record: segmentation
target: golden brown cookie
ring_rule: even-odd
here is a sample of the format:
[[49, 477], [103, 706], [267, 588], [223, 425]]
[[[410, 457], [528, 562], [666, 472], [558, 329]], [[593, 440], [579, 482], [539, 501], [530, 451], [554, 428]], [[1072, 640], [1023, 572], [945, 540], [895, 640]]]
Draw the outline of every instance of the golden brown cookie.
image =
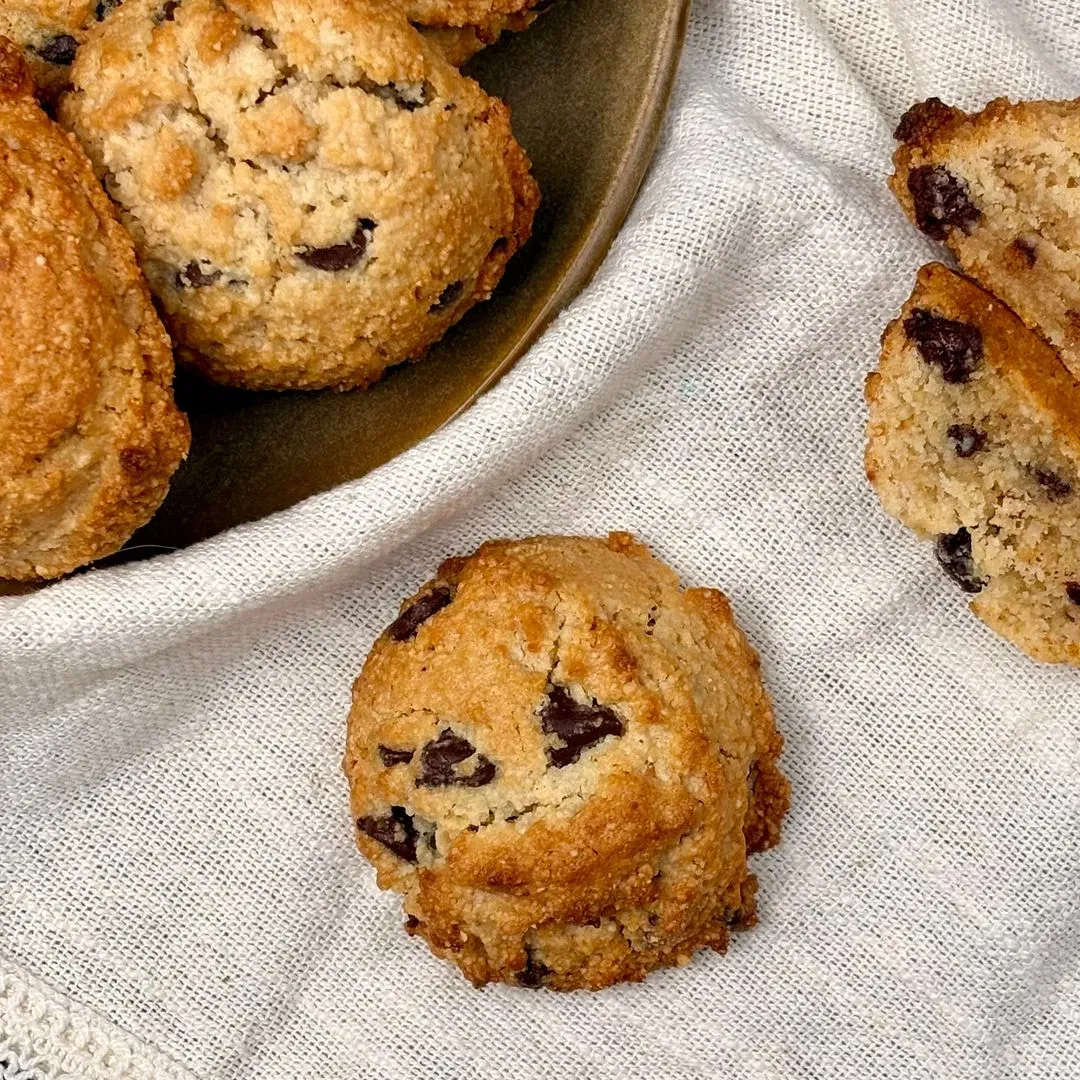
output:
[[921, 269], [914, 293], [884, 335], [880, 368], [867, 379], [866, 393], [870, 408], [866, 470], [887, 511], [926, 538], [935, 538], [937, 559], [951, 579], [972, 597], [972, 611], [1036, 660], [1080, 664], [1080, 387], [1051, 349], [1002, 304], [967, 279], [936, 263]]
[[508, 110], [453, 67], [411, 27], [399, 9], [380, 0], [167, 0], [126, 0], [82, 46], [73, 73], [76, 90], [62, 102], [62, 117], [86, 145], [124, 220], [173, 335], [207, 376], [250, 388], [349, 388], [371, 384], [390, 365], [418, 357], [476, 302], [488, 298], [512, 255], [529, 235], [538, 197], [525, 154], [511, 135]]
[[895, 172], [889, 184], [907, 214], [925, 234], [944, 242], [955, 255], [962, 269], [1011, 308], [1032, 328], [1060, 350], [1066, 366], [1080, 378], [1080, 180], [1080, 112], [1075, 101], [992, 101], [983, 111], [970, 115], [932, 98], [910, 109], [895, 132], [900, 144], [894, 158]]
[[0, 307], [0, 577], [24, 580], [55, 577], [118, 549], [158, 506], [189, 443], [188, 425], [172, 399], [173, 356], [135, 261], [131, 241], [117, 221], [88, 161], [73, 139], [47, 118], [32, 98], [33, 87], [19, 48], [0, 38], [0, 289], [5, 301]]
[[410, 932], [422, 936], [437, 955], [453, 961], [477, 987], [492, 981], [559, 990], [596, 989], [688, 960], [698, 948], [727, 949], [730, 931], [754, 925], [756, 880], [747, 870], [747, 855], [775, 845], [788, 803], [788, 784], [775, 765], [782, 744], [760, 676], [758, 658], [735, 623], [727, 599], [715, 589], [681, 589], [676, 574], [626, 533], [602, 539], [553, 537], [487, 543], [470, 557], [449, 559], [377, 641], [354, 688], [345, 762], [359, 847], [376, 866], [380, 886], [402, 893]]
[[404, 5], [407, 15], [429, 40], [436, 44], [451, 63], [460, 66], [481, 50], [494, 43], [505, 32], [519, 32], [527, 28], [536, 18], [542, 5], [535, 0], [405, 0]]
[[71, 67], [78, 48], [92, 23], [105, 17], [121, 0], [0, 0], [0, 34], [21, 47], [38, 89], [45, 98], [53, 99], [70, 86]]

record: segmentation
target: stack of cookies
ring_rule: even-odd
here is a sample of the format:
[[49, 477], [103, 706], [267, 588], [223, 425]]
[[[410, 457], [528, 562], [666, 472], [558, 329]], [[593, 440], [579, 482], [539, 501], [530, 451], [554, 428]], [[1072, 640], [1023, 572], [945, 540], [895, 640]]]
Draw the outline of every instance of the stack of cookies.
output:
[[[511, 133], [509, 110], [450, 63], [532, 18], [533, 0], [249, 0], [11, 0], [0, 11], [0, 216], [0, 267], [8, 332], [0, 342], [0, 577], [27, 580], [57, 576], [116, 550], [156, 509], [187, 446], [187, 426], [171, 401], [172, 352], [214, 381], [252, 390], [368, 387], [390, 366], [419, 357], [497, 284], [509, 260], [529, 236], [539, 198], [527, 157]], [[34, 103], [32, 77], [59, 126]]]
[[973, 611], [1036, 660], [1080, 664], [1080, 307], [1080, 123], [1074, 103], [996, 101], [972, 116], [932, 99], [912, 108], [900, 122], [891, 187], [906, 213], [924, 233], [946, 245], [966, 277], [938, 263], [923, 268], [901, 316], [885, 330], [880, 367], [866, 382], [870, 413], [867, 473], [888, 511], [935, 545], [937, 558], [950, 578], [972, 598]]

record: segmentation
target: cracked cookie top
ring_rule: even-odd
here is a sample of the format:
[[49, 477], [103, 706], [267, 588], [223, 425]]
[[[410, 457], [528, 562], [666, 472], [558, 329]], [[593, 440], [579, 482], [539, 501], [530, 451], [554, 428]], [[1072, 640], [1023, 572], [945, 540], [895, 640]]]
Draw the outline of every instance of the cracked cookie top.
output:
[[523, 152], [511, 135], [507, 108], [457, 71], [411, 27], [398, 7], [376, 0], [127, 0], [88, 36], [72, 72], [76, 89], [62, 103], [62, 119], [80, 136], [135, 239], [142, 264], [177, 341], [204, 372], [219, 381], [255, 388], [355, 387], [369, 384], [391, 365], [418, 356], [477, 301], [489, 296], [511, 255], [528, 236], [538, 196]]
[[355, 686], [345, 759], [359, 846], [378, 868], [380, 885], [403, 892], [410, 928], [479, 985], [491, 981], [572, 989], [640, 978], [655, 967], [683, 961], [702, 945], [724, 949], [730, 929], [752, 924], [754, 882], [747, 870], [746, 854], [775, 844], [788, 790], [774, 763], [781, 744], [759, 676], [758, 659], [735, 624], [724, 595], [709, 589], [681, 589], [676, 575], [630, 536], [614, 533], [606, 540], [552, 537], [487, 543], [469, 558], [451, 559], [403, 609], [374, 647]]
[[131, 241], [117, 221], [87, 159], [73, 139], [48, 118], [33, 99], [31, 82], [19, 48], [0, 38], [0, 285], [5, 301], [0, 307], [0, 577], [24, 580], [58, 576], [117, 550], [158, 506], [189, 442], [188, 425], [172, 399], [173, 363], [169, 343], [137, 267]]

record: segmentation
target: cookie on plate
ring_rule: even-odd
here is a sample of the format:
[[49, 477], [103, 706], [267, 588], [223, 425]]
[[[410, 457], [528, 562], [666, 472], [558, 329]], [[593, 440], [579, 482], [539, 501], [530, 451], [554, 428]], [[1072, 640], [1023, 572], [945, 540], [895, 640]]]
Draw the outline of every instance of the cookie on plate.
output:
[[972, 282], [937, 263], [921, 269], [914, 292], [884, 336], [880, 368], [867, 379], [866, 394], [870, 409], [866, 470], [887, 511], [925, 538], [934, 538], [937, 558], [950, 578], [972, 598], [971, 608], [981, 619], [1037, 660], [1080, 663], [1080, 387], [1050, 348], [1003, 305]]
[[511, 134], [508, 110], [449, 64], [407, 21], [398, 7], [379, 0], [167, 0], [126, 0], [82, 46], [72, 75], [77, 89], [62, 100], [61, 116], [85, 144], [133, 236], [140, 259], [175, 339], [205, 375], [246, 388], [349, 388], [369, 385], [389, 366], [418, 357], [473, 305], [489, 296], [512, 255], [528, 236], [538, 198], [526, 156]]
[[1080, 378], [1080, 250], [1077, 223], [1080, 219], [1080, 108], [1076, 102], [995, 100], [980, 112], [970, 115], [932, 98], [909, 109], [897, 129], [898, 146], [890, 186], [907, 214], [924, 233], [947, 244], [963, 269], [1060, 350], [1066, 366]]
[[172, 352], [135, 261], [130, 239], [118, 223], [88, 161], [73, 139], [47, 118], [34, 100], [30, 75], [17, 45], [0, 38], [0, 291], [5, 299], [0, 308], [0, 578], [27, 580], [56, 577], [118, 549], [158, 506], [189, 443], [188, 425], [172, 400]]
[[470, 557], [450, 559], [412, 599], [376, 643], [355, 686], [345, 761], [359, 846], [378, 871], [379, 884], [403, 894], [409, 932], [422, 936], [437, 955], [454, 962], [477, 987], [492, 982], [559, 990], [596, 989], [686, 961], [703, 946], [725, 951], [731, 931], [754, 925], [756, 880], [747, 870], [747, 856], [776, 844], [790, 789], [775, 764], [782, 745], [760, 677], [758, 658], [739, 629], [724, 594], [710, 589], [681, 589], [676, 574], [626, 533], [605, 539], [550, 537], [486, 543]]
[[91, 24], [104, 18], [121, 0], [1, 0], [0, 5], [0, 34], [21, 47], [39, 92], [47, 99], [54, 99], [70, 85], [71, 68], [78, 48]]

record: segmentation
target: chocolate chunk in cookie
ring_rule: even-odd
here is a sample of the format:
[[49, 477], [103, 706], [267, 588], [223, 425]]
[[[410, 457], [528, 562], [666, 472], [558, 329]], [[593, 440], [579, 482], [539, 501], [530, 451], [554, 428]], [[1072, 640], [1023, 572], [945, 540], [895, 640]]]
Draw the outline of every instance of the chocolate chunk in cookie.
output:
[[357, 819], [357, 827], [363, 833], [384, 846], [399, 858], [414, 865], [417, 861], [417, 832], [413, 817], [402, 806], [392, 806], [388, 814], [380, 816], [364, 816]]
[[72, 36], [68, 34], [59, 34], [49, 38], [40, 46], [36, 50], [37, 54], [48, 63], [60, 66], [70, 66], [74, 61], [78, 48], [78, 41]]
[[447, 728], [442, 731], [438, 738], [426, 744], [421, 751], [420, 768], [416, 783], [422, 787], [440, 787], [455, 786], [467, 788], [482, 787], [492, 782], [496, 774], [496, 766], [486, 756], [477, 753], [476, 748], [467, 740]]
[[376, 226], [370, 219], [363, 218], [358, 221], [351, 237], [348, 241], [322, 248], [308, 248], [298, 251], [298, 258], [311, 267], [328, 272], [340, 272], [353, 268], [363, 259]]
[[382, 745], [378, 745], [378, 752], [383, 765], [387, 767], [392, 767], [401, 764], [407, 764], [412, 762], [416, 752], [411, 749], [398, 749]]
[[1072, 494], [1073, 488], [1072, 484], [1053, 470], [1045, 468], [1033, 467], [1030, 472], [1046, 494], [1048, 498], [1054, 501], [1060, 501], [1066, 499]]
[[613, 709], [599, 705], [595, 701], [583, 703], [577, 702], [563, 686], [551, 686], [540, 712], [542, 730], [547, 734], [557, 736], [558, 743], [547, 748], [548, 761], [553, 767], [562, 768], [577, 762], [584, 751], [596, 745], [608, 736], [622, 736], [625, 730], [624, 722]]
[[981, 213], [971, 200], [967, 185], [945, 167], [937, 165], [929, 165], [913, 169], [908, 178], [908, 184], [913, 202], [916, 222], [920, 229], [932, 238], [940, 240], [945, 238], [950, 226], [969, 233], [981, 217]]
[[986, 434], [972, 425], [964, 424], [951, 424], [947, 430], [947, 436], [956, 455], [961, 458], [968, 458], [982, 450], [986, 444]]
[[448, 585], [440, 583], [422, 595], [403, 611], [387, 630], [387, 634], [393, 641], [403, 642], [413, 639], [422, 625], [453, 601], [455, 591]]
[[908, 316], [904, 323], [905, 330], [910, 338], [916, 343], [920, 352], [927, 363], [940, 369], [943, 378], [947, 383], [959, 384], [967, 382], [982, 360], [982, 336], [977, 327], [955, 320], [946, 318], [924, 309], [917, 309]]
[[191, 261], [182, 269], [176, 272], [176, 284], [182, 288], [201, 288], [210, 286], [219, 282], [223, 276], [222, 271], [211, 267], [205, 269], [198, 261]]
[[987, 582], [976, 571], [972, 551], [972, 542], [970, 533], [965, 527], [952, 534], [941, 534], [935, 542], [935, 554], [939, 564], [949, 577], [965, 592], [974, 594], [981, 591]]

